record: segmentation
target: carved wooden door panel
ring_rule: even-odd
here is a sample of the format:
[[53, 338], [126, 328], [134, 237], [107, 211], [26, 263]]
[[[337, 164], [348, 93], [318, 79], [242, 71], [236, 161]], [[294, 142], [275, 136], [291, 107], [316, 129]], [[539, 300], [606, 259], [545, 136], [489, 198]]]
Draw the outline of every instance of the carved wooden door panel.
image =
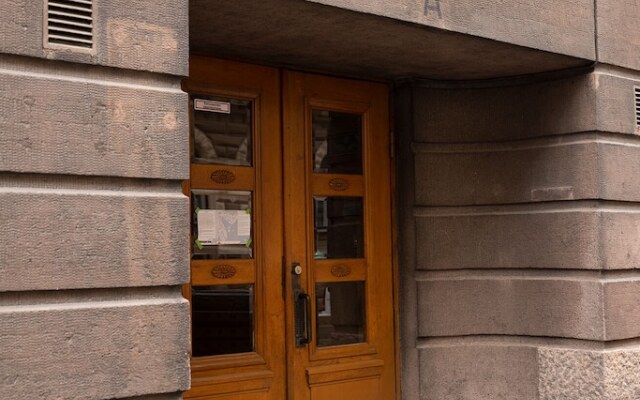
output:
[[184, 290], [192, 305], [192, 388], [184, 397], [199, 399], [392, 399], [396, 393], [390, 188], [389, 139], [386, 86], [379, 84], [337, 79], [212, 59], [192, 58], [190, 77], [183, 86], [190, 93], [191, 133], [191, 178], [184, 190], [191, 197], [191, 284]]

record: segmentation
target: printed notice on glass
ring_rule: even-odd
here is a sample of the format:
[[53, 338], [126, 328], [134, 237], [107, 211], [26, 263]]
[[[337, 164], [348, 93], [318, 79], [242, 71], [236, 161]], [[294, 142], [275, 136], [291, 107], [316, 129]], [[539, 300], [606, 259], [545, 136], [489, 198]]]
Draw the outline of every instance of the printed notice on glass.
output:
[[203, 245], [245, 244], [249, 241], [251, 228], [251, 215], [243, 210], [200, 210], [197, 215], [198, 237], [199, 242]]

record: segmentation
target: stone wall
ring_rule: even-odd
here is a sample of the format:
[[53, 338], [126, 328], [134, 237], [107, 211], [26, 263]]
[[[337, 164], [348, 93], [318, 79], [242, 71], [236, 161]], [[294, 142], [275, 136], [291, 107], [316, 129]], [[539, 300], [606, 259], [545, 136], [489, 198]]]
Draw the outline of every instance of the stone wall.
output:
[[640, 74], [597, 66], [594, 71], [567, 77], [446, 85], [420, 82], [403, 86], [398, 93], [401, 106], [410, 108], [399, 127], [404, 151], [398, 174], [408, 173], [403, 184], [415, 183], [401, 192], [401, 242], [406, 242], [401, 273], [403, 277], [403, 398], [446, 399], [637, 399], [640, 377], [632, 366], [640, 353], [640, 276], [635, 269], [640, 262], [640, 180], [640, 145], [635, 119], [633, 89], [640, 84]]
[[2, 2], [0, 17], [0, 219], [2, 225], [0, 255], [0, 397], [4, 399], [128, 399], [175, 400], [189, 385], [189, 304], [181, 297], [181, 285], [188, 281], [188, 199], [182, 195], [180, 181], [188, 178], [187, 97], [180, 89], [180, 80], [187, 72], [187, 0], [152, 2], [102, 1], [94, 2], [94, 49], [48, 48], [43, 42], [43, 2], [11, 0]]
[[[317, 3], [385, 18], [359, 18], [346, 51], [341, 51], [345, 34], [327, 34], [324, 7], [312, 36], [319, 46], [308, 46], [306, 39], [276, 41], [312, 53], [313, 57], [292, 58], [290, 50], [255, 45], [254, 20], [239, 15], [248, 25], [235, 25], [255, 48], [248, 58], [326, 71], [341, 63], [356, 63], [345, 72], [392, 79], [421, 70], [443, 79], [457, 68], [460, 78], [547, 71], [524, 66], [544, 61], [543, 52], [568, 56], [547, 65], [576, 66], [596, 62], [594, 70], [511, 80], [454, 83], [410, 81], [396, 92], [398, 140], [398, 196], [402, 374], [404, 399], [637, 399], [640, 395], [640, 317], [640, 245], [640, 145], [633, 107], [633, 87], [640, 84], [640, 11], [637, 0], [499, 1], [402, 0], [392, 1], [313, 0]], [[188, 306], [179, 289], [188, 279], [188, 199], [181, 194], [180, 181], [188, 177], [187, 101], [179, 82], [188, 72], [188, 0], [133, 2], [121, 0], [96, 1], [93, 50], [84, 51], [44, 45], [44, 5], [39, 1], [4, 0], [0, 14], [0, 220], [3, 230], [0, 251], [0, 396], [4, 399], [102, 399], [175, 400], [189, 385], [188, 349], [189, 333]], [[344, 60], [316, 51], [328, 43]], [[265, 10], [266, 30], [272, 32], [273, 20]], [[348, 12], [333, 16], [344, 27]], [[404, 68], [387, 67], [401, 58]], [[310, 21], [293, 17], [302, 26]]]

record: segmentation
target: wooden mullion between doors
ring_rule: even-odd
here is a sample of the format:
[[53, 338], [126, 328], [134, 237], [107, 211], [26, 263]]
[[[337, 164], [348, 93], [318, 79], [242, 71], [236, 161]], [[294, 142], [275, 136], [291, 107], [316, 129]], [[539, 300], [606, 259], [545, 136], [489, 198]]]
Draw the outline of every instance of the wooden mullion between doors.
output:
[[304, 384], [306, 380], [305, 367], [308, 363], [308, 351], [306, 347], [297, 348], [295, 344], [294, 309], [292, 279], [290, 268], [293, 262], [301, 263], [302, 273], [299, 277], [301, 287], [307, 292], [311, 271], [310, 259], [308, 257], [308, 222], [309, 192], [306, 176], [308, 172], [306, 148], [307, 143], [306, 136], [308, 122], [305, 113], [305, 106], [303, 90], [304, 80], [304, 74], [290, 71], [283, 71], [283, 138], [284, 144], [283, 170], [286, 175], [284, 182], [284, 204], [287, 212], [284, 216], [285, 226], [285, 243], [286, 269], [285, 273], [287, 288], [285, 295], [286, 299], [287, 364], [288, 398], [298, 400], [309, 400], [309, 393]]

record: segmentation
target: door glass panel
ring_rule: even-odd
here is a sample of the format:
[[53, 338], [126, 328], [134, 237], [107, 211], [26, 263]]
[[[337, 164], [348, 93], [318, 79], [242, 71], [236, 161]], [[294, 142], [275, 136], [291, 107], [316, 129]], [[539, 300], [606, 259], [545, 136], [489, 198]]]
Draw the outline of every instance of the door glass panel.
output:
[[318, 347], [359, 343], [366, 341], [365, 329], [364, 282], [345, 282], [319, 283], [315, 285], [316, 301], [316, 333]]
[[363, 207], [362, 198], [356, 197], [326, 197], [314, 196], [314, 225], [315, 259], [338, 258], [362, 258], [364, 253], [363, 224]]
[[197, 95], [192, 97], [193, 110], [192, 155], [192, 162], [197, 163], [234, 165], [241, 166], [250, 166], [252, 159], [252, 101], [210, 96], [203, 96]]
[[321, 110], [312, 110], [312, 123], [314, 166], [314, 172], [319, 173], [346, 174], [362, 174], [362, 116], [358, 114]]
[[252, 258], [252, 248], [251, 205], [252, 197], [251, 192], [245, 191], [192, 190], [192, 259], [241, 259]]
[[254, 351], [253, 290], [253, 285], [219, 285], [217, 286], [193, 286], [192, 291], [192, 351], [194, 357], [249, 352]]

